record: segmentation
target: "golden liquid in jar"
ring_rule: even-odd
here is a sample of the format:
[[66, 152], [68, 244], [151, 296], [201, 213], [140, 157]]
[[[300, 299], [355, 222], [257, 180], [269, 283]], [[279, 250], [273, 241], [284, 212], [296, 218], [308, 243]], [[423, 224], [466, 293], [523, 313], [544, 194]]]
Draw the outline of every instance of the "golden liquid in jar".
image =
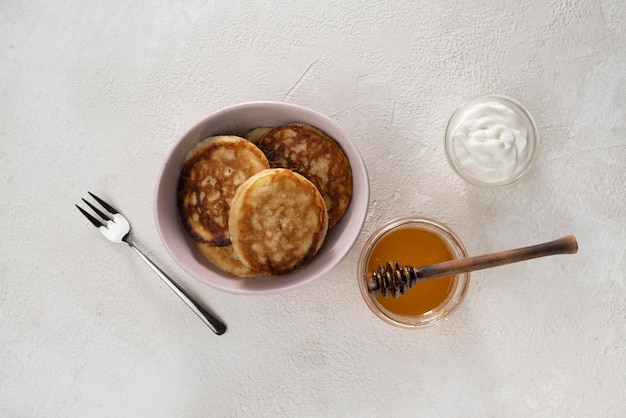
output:
[[[422, 229], [406, 227], [389, 232], [378, 240], [370, 254], [367, 266], [368, 271], [375, 269], [381, 264], [385, 264], [390, 260], [393, 264], [397, 261], [404, 265], [415, 267], [451, 260], [455, 258], [453, 253], [442, 239], [435, 233]], [[413, 316], [425, 313], [435, 308], [444, 302], [453, 289], [454, 281], [453, 276], [416, 283], [414, 287], [408, 289], [406, 294], [395, 298], [391, 296], [384, 298], [380, 295], [376, 297], [377, 302], [385, 309], [397, 315]]]

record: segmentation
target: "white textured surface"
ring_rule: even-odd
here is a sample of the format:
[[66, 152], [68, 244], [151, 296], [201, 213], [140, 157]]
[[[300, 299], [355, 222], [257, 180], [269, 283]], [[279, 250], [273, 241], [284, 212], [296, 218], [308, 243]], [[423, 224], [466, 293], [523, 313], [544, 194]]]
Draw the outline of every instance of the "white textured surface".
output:
[[[1, 416], [482, 416], [617, 417], [625, 414], [626, 360], [626, 4], [622, 1], [513, 1], [369, 2], [327, 0], [306, 3], [289, 1], [127, 2], [4, 2], [0, 7], [0, 161], [2, 216], [0, 224], [0, 408]], [[324, 279], [292, 293], [270, 297], [244, 297], [223, 293], [199, 284], [176, 267], [157, 238], [152, 207], [154, 184], [164, 153], [178, 136], [207, 114], [224, 106], [251, 100], [281, 100], [315, 108], [339, 122], [360, 148], [372, 177], [370, 213], [362, 237], [343, 263]], [[412, 213], [433, 217], [453, 227], [473, 254], [527, 245], [572, 233], [579, 239], [580, 254], [542, 259], [474, 274], [468, 298], [454, 316], [439, 326], [414, 332], [392, 328], [373, 316], [360, 298], [355, 277], [357, 256], [368, 233], [391, 218]], [[542, 147], [533, 170], [520, 182], [506, 189], [482, 190], [464, 184], [446, 164], [441, 142], [447, 118], [462, 101], [486, 93], [505, 93], [524, 103], [537, 121]], [[72, 206], [89, 188], [125, 211], [145, 251], [229, 323], [229, 331], [219, 338], [211, 333], [129, 249], [106, 242]]]

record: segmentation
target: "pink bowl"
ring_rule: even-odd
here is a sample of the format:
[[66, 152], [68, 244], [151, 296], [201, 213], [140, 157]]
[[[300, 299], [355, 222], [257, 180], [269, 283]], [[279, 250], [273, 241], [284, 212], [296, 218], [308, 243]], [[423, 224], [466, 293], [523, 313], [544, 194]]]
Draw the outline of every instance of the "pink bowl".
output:
[[[271, 294], [292, 290], [321, 277], [339, 263], [353, 246], [360, 233], [366, 218], [369, 201], [369, 183], [365, 164], [357, 149], [335, 122], [320, 113], [297, 105], [279, 102], [252, 102], [231, 106], [206, 117], [189, 131], [170, 149], [158, 179], [155, 195], [155, 216], [157, 229], [164, 246], [176, 262], [188, 273], [202, 282], [221, 290], [238, 294]], [[310, 124], [324, 131], [338, 142], [350, 162], [353, 176], [353, 195], [347, 210], [340, 222], [330, 229], [322, 247], [311, 263], [302, 269], [288, 274], [270, 277], [242, 278], [233, 277], [219, 270], [203, 257], [182, 225], [177, 207], [177, 187], [181, 167], [190, 149], [198, 142], [209, 136], [230, 134], [244, 136], [252, 129], [263, 126], [276, 126], [293, 122], [300, 122]]]

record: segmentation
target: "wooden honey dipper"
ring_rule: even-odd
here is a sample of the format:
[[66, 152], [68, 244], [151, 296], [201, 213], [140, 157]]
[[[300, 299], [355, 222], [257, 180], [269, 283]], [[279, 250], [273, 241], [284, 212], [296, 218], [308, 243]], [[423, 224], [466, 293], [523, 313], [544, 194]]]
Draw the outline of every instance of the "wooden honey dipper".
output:
[[461, 259], [458, 259], [416, 268], [408, 265], [404, 266], [398, 262], [394, 264], [390, 262], [366, 273], [365, 278], [369, 292], [376, 297], [380, 293], [385, 299], [391, 294], [394, 298], [404, 294], [418, 282], [426, 280], [452, 276], [458, 274], [509, 264], [541, 257], [560, 254], [575, 254], [578, 250], [578, 243], [572, 234], [559, 239], [541, 244]]

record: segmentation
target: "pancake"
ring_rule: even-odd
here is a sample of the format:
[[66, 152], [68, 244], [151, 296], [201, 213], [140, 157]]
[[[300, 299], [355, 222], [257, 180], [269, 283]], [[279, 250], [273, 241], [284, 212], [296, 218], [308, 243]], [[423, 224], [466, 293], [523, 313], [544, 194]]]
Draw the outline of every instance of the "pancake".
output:
[[204, 256], [213, 264], [222, 271], [237, 277], [254, 277], [264, 275], [264, 273], [251, 269], [248, 266], [244, 265], [234, 253], [232, 245], [221, 247], [217, 247], [210, 244], [197, 242], [197, 245]]
[[230, 245], [230, 235], [228, 225], [228, 219], [231, 201], [238, 187], [254, 174], [269, 167], [268, 160], [260, 150], [246, 139], [235, 136], [214, 136], [201, 141], [189, 154], [181, 170], [178, 188], [178, 199], [180, 215], [184, 226], [195, 241], [206, 243], [219, 247]]
[[321, 131], [309, 125], [295, 123], [277, 127], [266, 133], [259, 139], [257, 146], [264, 152], [272, 168], [288, 168], [302, 175], [308, 179], [318, 188], [324, 199], [328, 211], [329, 227], [334, 226], [341, 218], [347, 209], [352, 193], [352, 176], [350, 164], [337, 142]]
[[229, 226], [234, 253], [241, 262], [253, 270], [266, 272], [270, 274], [281, 274], [296, 270], [308, 264], [322, 245], [328, 229], [328, 215], [324, 200], [315, 185], [304, 177], [288, 169], [268, 169], [255, 174], [239, 187], [232, 201], [229, 217]]
[[255, 144], [257, 144], [263, 136], [267, 133], [273, 129], [269, 127], [258, 127], [260, 128], [256, 128], [251, 131], [246, 135], [246, 139]]

